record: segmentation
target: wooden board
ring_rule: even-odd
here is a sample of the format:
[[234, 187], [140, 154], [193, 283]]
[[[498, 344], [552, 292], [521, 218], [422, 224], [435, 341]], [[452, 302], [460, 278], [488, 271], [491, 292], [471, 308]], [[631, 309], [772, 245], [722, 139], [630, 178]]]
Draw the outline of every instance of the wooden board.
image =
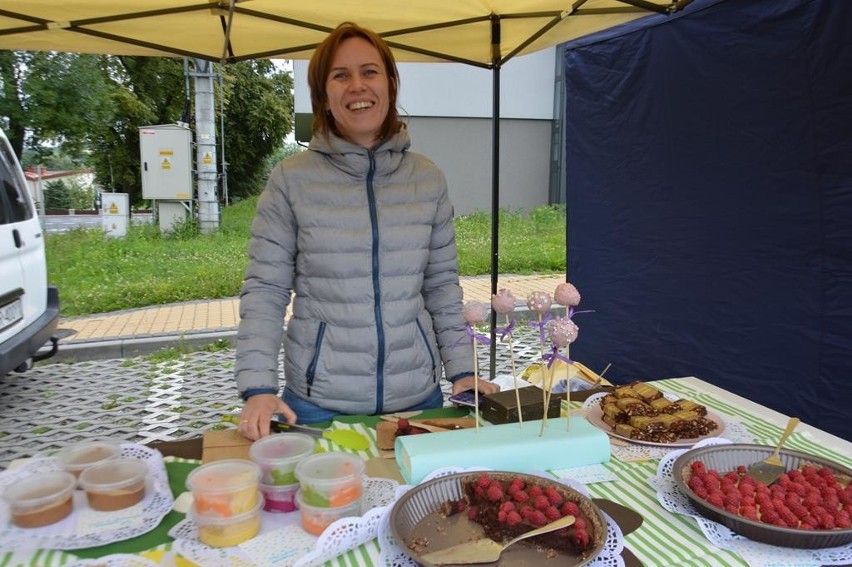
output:
[[[397, 427], [396, 423], [388, 421], [380, 421], [376, 427], [377, 447], [382, 450], [394, 450], [395, 434]], [[412, 419], [411, 421], [423, 423], [440, 427], [446, 427], [449, 431], [453, 428], [471, 428], [475, 427], [475, 419], [472, 417], [462, 417], [460, 418], [450, 418]]]

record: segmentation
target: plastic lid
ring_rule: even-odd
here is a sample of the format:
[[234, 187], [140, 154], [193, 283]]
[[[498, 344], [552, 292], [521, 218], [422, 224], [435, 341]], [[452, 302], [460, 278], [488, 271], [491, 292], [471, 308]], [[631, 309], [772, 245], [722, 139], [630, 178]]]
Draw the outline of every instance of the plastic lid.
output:
[[77, 480], [73, 474], [62, 471], [54, 471], [34, 474], [21, 479], [8, 486], [3, 493], [3, 497], [11, 507], [20, 508], [38, 508], [52, 504], [58, 499], [72, 492], [75, 488]]
[[132, 458], [120, 458], [89, 467], [82, 472], [79, 478], [79, 486], [85, 490], [102, 491], [120, 490], [136, 484], [145, 479], [149, 471], [148, 465], [143, 461]]
[[77, 443], [62, 449], [56, 454], [56, 458], [63, 466], [67, 470], [73, 472], [78, 472], [88, 467], [120, 456], [121, 452], [121, 447], [119, 442], [110, 440], [94, 440]]
[[186, 485], [190, 491], [221, 492], [231, 492], [252, 484], [257, 484], [261, 475], [260, 467], [252, 461], [241, 459], [226, 459], [205, 464], [192, 471], [187, 478]]
[[363, 475], [366, 465], [364, 460], [357, 456], [342, 452], [327, 452], [312, 455], [300, 461], [295, 470], [296, 477], [302, 482], [308, 481], [322, 483], [326, 481], [334, 483], [352, 479]]
[[265, 461], [278, 463], [294, 461], [312, 454], [315, 448], [315, 439], [303, 433], [292, 432], [273, 434], [262, 438], [252, 443], [249, 452], [251, 459], [256, 462]]

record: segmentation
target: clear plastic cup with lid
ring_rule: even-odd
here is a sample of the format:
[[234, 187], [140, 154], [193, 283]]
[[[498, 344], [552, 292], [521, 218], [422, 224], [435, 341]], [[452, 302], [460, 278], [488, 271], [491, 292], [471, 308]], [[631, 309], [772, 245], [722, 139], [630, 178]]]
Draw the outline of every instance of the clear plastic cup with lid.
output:
[[303, 499], [304, 493], [300, 490], [296, 495], [296, 503], [299, 508], [301, 524], [304, 530], [314, 535], [318, 536], [322, 534], [328, 526], [337, 520], [345, 517], [360, 516], [362, 512], [362, 498], [360, 495], [357, 499], [339, 507], [332, 507], [312, 506]]
[[296, 467], [295, 472], [300, 484], [302, 501], [312, 506], [331, 508], [341, 507], [360, 499], [362, 494], [362, 478], [366, 467], [365, 461], [356, 455], [342, 452], [326, 452], [312, 455], [300, 461]]
[[142, 501], [146, 492], [146, 484], [149, 473], [149, 468], [146, 462], [132, 458], [117, 458], [88, 468], [80, 474], [78, 484], [81, 489], [85, 490], [90, 508], [100, 511], [114, 511], [129, 507]]
[[195, 505], [190, 508], [187, 517], [196, 523], [198, 531], [198, 537], [201, 542], [211, 547], [230, 547], [238, 545], [254, 537], [259, 533], [261, 526], [261, 512], [263, 504], [263, 498], [257, 498], [253, 507], [244, 512], [227, 517], [220, 517], [199, 513]]
[[55, 457], [66, 471], [78, 477], [87, 468], [117, 458], [121, 455], [121, 447], [120, 442], [107, 439], [102, 440], [88, 440], [70, 445], [61, 449], [56, 453]]
[[261, 482], [267, 485], [281, 486], [294, 484], [298, 482], [295, 476], [295, 467], [303, 459], [313, 454], [316, 446], [315, 439], [307, 434], [295, 433], [279, 433], [270, 435], [253, 442], [249, 451], [250, 458], [262, 469]]
[[205, 464], [192, 471], [187, 478], [187, 487], [192, 492], [195, 511], [197, 515], [215, 517], [229, 517], [245, 513], [253, 509], [259, 500], [258, 486], [261, 472], [257, 464], [249, 460], [239, 459], [226, 459]]
[[50, 525], [60, 521], [70, 515], [73, 510], [73, 494], [76, 486], [77, 480], [73, 474], [63, 471], [52, 471], [50, 472], [38, 472], [32, 475], [20, 479], [7, 486], [2, 496], [9, 506], [12, 523], [20, 528], [36, 528]]

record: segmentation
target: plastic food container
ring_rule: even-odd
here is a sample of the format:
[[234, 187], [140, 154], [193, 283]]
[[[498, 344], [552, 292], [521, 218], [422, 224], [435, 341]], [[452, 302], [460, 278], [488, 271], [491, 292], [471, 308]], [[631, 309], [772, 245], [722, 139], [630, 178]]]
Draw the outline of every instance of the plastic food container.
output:
[[79, 487], [86, 491], [89, 508], [100, 511], [113, 511], [123, 509], [138, 503], [144, 498], [146, 490], [146, 480], [149, 472], [148, 465], [143, 461], [132, 458], [117, 458], [88, 468], [81, 473], [79, 479]]
[[259, 501], [258, 492], [258, 483], [260, 476], [260, 468], [253, 461], [238, 459], [228, 459], [205, 464], [191, 472], [187, 479], [187, 486], [193, 495], [194, 507], [198, 515], [227, 518], [245, 513], [254, 509]]
[[299, 462], [296, 468], [295, 473], [300, 483], [302, 500], [310, 506], [330, 508], [338, 508], [360, 500], [362, 493], [362, 478], [365, 468], [365, 462], [359, 457], [351, 454], [340, 452], [327, 452], [310, 456]]
[[282, 433], [266, 436], [256, 441], [251, 445], [249, 453], [251, 460], [260, 466], [262, 473], [261, 481], [268, 485], [291, 485], [297, 483], [294, 471], [297, 463], [314, 452], [315, 448], [315, 439], [309, 436], [301, 433]]
[[56, 457], [66, 471], [72, 473], [77, 477], [87, 468], [117, 458], [121, 455], [121, 447], [119, 442], [108, 440], [95, 440], [77, 443], [64, 448], [57, 452]]
[[21, 479], [8, 486], [2, 494], [9, 506], [12, 522], [17, 526], [23, 528], [33, 528], [45, 526], [58, 522], [70, 515], [73, 509], [73, 495], [77, 480], [73, 474], [66, 472], [59, 471], [35, 474]]
[[259, 533], [261, 526], [261, 509], [263, 505], [262, 498], [257, 498], [254, 507], [245, 512], [226, 518], [211, 516], [199, 513], [194, 504], [188, 512], [188, 518], [196, 523], [198, 530], [198, 537], [201, 542], [212, 547], [232, 547], [251, 539]]
[[299, 483], [281, 486], [260, 483], [260, 490], [263, 495], [265, 504], [263, 510], [270, 512], [292, 512], [297, 509], [296, 500], [296, 494], [300, 488]]
[[320, 536], [326, 528], [335, 521], [341, 518], [361, 515], [361, 506], [362, 500], [360, 496], [354, 501], [339, 507], [323, 507], [313, 506], [305, 502], [303, 498], [303, 494], [300, 490], [296, 496], [296, 501], [300, 511], [300, 518], [303, 529], [309, 533]]

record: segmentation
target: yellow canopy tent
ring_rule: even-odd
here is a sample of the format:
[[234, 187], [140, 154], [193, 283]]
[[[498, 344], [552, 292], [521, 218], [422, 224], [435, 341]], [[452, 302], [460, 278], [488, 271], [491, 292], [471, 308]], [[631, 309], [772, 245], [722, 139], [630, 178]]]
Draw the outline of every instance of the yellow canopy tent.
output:
[[[498, 259], [500, 68], [508, 59], [569, 41], [652, 13], [671, 14], [684, 8], [693, 0], [324, 0], [320, 2], [308, 0], [3, 0], [0, 4], [0, 50], [40, 50], [142, 56], [182, 56], [224, 62], [261, 58], [307, 59], [324, 36], [341, 22], [350, 20], [380, 33], [391, 45], [399, 61], [453, 61], [493, 70], [493, 86], [491, 292], [497, 293]], [[494, 372], [496, 314], [492, 318], [491, 367]]]

